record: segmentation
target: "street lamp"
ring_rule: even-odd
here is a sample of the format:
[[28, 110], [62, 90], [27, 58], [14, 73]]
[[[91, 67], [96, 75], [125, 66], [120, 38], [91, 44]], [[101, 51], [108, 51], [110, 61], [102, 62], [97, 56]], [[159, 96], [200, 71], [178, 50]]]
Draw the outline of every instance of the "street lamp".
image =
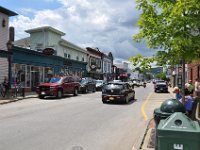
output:
[[9, 40], [7, 43], [8, 55], [8, 79], [9, 83], [8, 84], [10, 90], [11, 88], [12, 74], [12, 50], [11, 52], [13, 45], [12, 41]]

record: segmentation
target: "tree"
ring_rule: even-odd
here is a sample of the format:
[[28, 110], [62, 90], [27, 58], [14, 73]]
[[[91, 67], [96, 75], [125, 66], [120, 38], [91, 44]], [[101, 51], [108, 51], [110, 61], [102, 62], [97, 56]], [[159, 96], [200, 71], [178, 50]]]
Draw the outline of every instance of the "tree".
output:
[[135, 70], [138, 71], [143, 72], [143, 71], [151, 69], [151, 67], [150, 62], [151, 64], [154, 60], [153, 57], [145, 57], [140, 54], [138, 54], [134, 57], [130, 57], [129, 59], [131, 63], [132, 61], [133, 65], [134, 67], [135, 65]]
[[[148, 44], [149, 49], [150, 48], [158, 49], [162, 50], [157, 56], [164, 58], [161, 62], [166, 61], [165, 59], [168, 59], [170, 63], [177, 63], [181, 60], [183, 64], [183, 73], [184, 71], [185, 62], [186, 62], [199, 57], [200, 49], [200, 21], [199, 23], [200, 17], [200, 4], [199, 0], [141, 0], [137, 0], [137, 7], [141, 12], [141, 14], [137, 24], [139, 27], [139, 33], [133, 36], [135, 41], [139, 42], [145, 39]], [[185, 78], [183, 78], [182, 88], [185, 83]], [[182, 90], [184, 91], [184, 87]]]
[[154, 59], [154, 57], [145, 57], [140, 54], [136, 55], [134, 58], [133, 56], [129, 58], [129, 61], [132, 62], [132, 63], [135, 68], [134, 67], [133, 71], [139, 71], [137, 72], [141, 73], [149, 79], [149, 72], [151, 68], [151, 63], [153, 63]]

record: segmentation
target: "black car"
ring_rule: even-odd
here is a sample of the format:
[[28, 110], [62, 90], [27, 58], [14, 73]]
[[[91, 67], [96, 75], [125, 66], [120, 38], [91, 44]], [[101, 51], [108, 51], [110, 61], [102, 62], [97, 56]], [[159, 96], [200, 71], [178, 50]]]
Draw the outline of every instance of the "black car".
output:
[[103, 103], [111, 101], [121, 101], [127, 103], [132, 99], [133, 101], [135, 98], [135, 90], [126, 82], [109, 82], [103, 86], [102, 91], [102, 101]]
[[157, 91], [162, 92], [168, 92], [168, 87], [167, 83], [163, 80], [156, 80], [154, 86], [154, 92], [159, 92]]
[[96, 90], [96, 81], [94, 79], [90, 78], [82, 78], [80, 82], [80, 85], [79, 92], [83, 93], [87, 93], [91, 91], [91, 92], [95, 92]]
[[96, 90], [99, 91], [100, 90], [101, 91], [103, 86], [104, 86], [105, 83], [106, 85], [106, 81], [102, 80], [96, 80]]

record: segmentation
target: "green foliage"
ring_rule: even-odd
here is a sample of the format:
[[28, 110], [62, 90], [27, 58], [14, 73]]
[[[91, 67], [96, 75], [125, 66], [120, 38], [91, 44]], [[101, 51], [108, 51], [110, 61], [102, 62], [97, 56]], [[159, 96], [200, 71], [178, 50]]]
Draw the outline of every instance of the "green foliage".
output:
[[156, 78], [158, 78], [163, 80], [167, 80], [166, 75], [166, 74], [162, 72], [158, 74], [157, 73]]
[[137, 24], [139, 27], [139, 33], [133, 37], [136, 42], [140, 42], [144, 39], [148, 42], [148, 47], [158, 49], [162, 49], [163, 51], [158, 52], [155, 58], [158, 62], [162, 64], [168, 60], [170, 60], [170, 64], [174, 64], [178, 62], [183, 58], [187, 61], [191, 60], [198, 56], [200, 52], [200, 34], [197, 34], [197, 32], [200, 32], [200, 0], [137, 0], [137, 8], [142, 12], [138, 21]]
[[152, 57], [145, 57], [140, 54], [139, 54], [134, 57], [130, 57], [129, 59], [130, 63], [131, 61], [134, 67], [135, 67], [134, 71], [139, 71], [139, 73], [143, 73], [151, 69], [151, 65], [150, 65], [154, 60], [154, 58]]

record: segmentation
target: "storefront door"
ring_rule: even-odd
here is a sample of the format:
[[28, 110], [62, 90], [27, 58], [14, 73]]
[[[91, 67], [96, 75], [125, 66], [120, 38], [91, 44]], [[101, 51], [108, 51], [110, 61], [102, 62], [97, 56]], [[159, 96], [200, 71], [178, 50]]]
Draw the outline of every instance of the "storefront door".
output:
[[35, 91], [37, 86], [39, 83], [39, 72], [37, 71], [31, 71], [31, 90], [34, 91]]

